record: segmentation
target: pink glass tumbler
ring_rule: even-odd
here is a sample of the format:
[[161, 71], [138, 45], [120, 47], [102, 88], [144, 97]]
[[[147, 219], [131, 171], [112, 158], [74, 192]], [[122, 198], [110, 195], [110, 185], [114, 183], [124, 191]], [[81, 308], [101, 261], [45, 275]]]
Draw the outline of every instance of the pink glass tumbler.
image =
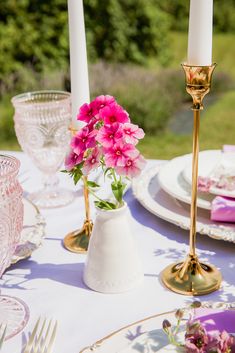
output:
[[14, 157], [5, 155], [0, 155], [0, 277], [1, 277], [5, 269], [9, 266], [16, 247], [19, 241], [23, 225], [23, 206], [22, 197], [23, 191], [17, 178], [20, 166], [20, 162]]

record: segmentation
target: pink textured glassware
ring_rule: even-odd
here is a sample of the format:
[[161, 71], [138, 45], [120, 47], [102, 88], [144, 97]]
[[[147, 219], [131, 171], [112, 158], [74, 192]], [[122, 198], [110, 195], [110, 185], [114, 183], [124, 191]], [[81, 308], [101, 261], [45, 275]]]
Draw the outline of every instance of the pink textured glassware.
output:
[[74, 195], [71, 191], [58, 188], [59, 180], [56, 173], [61, 167], [69, 148], [70, 136], [69, 127], [71, 123], [71, 102], [70, 93], [59, 91], [39, 91], [20, 94], [12, 98], [12, 102], [15, 109], [14, 119], [15, 125], [15, 129], [18, 140], [21, 147], [31, 158], [34, 163], [44, 176], [44, 188], [29, 195], [30, 200], [35, 203], [38, 207], [49, 208], [63, 206], [69, 203], [74, 199]]
[[[19, 160], [11, 156], [5, 155], [0, 155], [0, 278], [1, 278], [5, 269], [9, 266], [16, 247], [19, 242], [23, 225], [23, 203], [22, 199], [23, 191], [21, 186], [17, 178], [19, 170], [20, 164]], [[29, 310], [27, 305], [19, 299], [1, 294], [0, 297], [0, 323], [6, 326], [6, 331], [5, 340], [9, 339], [23, 330], [29, 318]]]
[[23, 216], [22, 189], [18, 181], [17, 177], [20, 165], [20, 162], [14, 157], [4, 155], [0, 155], [0, 277], [1, 277], [5, 269], [9, 266], [17, 244], [19, 241], [23, 225]]

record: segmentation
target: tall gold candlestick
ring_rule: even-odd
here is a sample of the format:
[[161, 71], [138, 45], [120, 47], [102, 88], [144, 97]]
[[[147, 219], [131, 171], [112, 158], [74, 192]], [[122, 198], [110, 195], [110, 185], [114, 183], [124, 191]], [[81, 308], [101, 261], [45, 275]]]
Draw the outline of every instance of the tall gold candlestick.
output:
[[198, 173], [199, 138], [200, 112], [203, 108], [202, 101], [206, 94], [210, 91], [212, 74], [216, 65], [214, 64], [210, 66], [192, 66], [184, 64], [182, 65], [185, 72], [186, 82], [186, 91], [192, 96], [193, 102], [194, 121], [193, 138], [192, 169], [192, 191], [191, 195], [190, 228], [189, 254], [184, 262], [176, 263], [168, 266], [162, 273], [162, 280], [166, 287], [175, 292], [186, 295], [203, 295], [217, 290], [220, 286], [222, 278], [220, 273], [213, 265], [200, 263], [196, 253], [196, 233], [197, 211], [197, 195]]
[[[66, 235], [63, 241], [65, 248], [69, 250], [70, 251], [77, 253], [86, 253], [88, 248], [89, 240], [92, 231], [93, 223], [90, 217], [89, 193], [89, 191], [87, 185], [87, 178], [85, 175], [83, 178], [83, 191], [85, 207], [85, 220], [81, 229], [77, 230], [71, 232]], [[74, 134], [78, 131], [74, 128], [70, 128], [71, 133]]]

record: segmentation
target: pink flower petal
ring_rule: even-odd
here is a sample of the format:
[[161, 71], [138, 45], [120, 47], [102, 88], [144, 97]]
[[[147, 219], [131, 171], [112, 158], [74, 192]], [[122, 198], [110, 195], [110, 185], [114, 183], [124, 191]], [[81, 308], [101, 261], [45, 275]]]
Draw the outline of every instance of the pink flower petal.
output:
[[67, 156], [66, 155], [65, 162], [65, 166], [66, 170], [70, 171], [71, 170], [77, 165], [81, 163], [83, 159], [83, 154], [78, 155], [71, 150]]
[[91, 119], [95, 116], [95, 112], [93, 110], [91, 105], [86, 103], [80, 107], [79, 112], [77, 116], [77, 120], [83, 121], [87, 123], [89, 123]]
[[130, 121], [128, 113], [119, 105], [117, 104], [113, 104], [109, 106], [107, 106], [101, 110], [99, 115], [100, 117], [104, 122], [104, 123], [109, 125], [117, 122], [122, 124]]

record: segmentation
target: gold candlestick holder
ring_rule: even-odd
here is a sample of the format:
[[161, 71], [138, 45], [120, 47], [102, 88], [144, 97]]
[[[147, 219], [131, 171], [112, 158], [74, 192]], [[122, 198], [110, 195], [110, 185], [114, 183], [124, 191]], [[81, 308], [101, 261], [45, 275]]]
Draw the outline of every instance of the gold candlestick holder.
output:
[[192, 188], [191, 197], [190, 226], [190, 230], [189, 253], [184, 262], [176, 263], [168, 266], [162, 273], [162, 280], [166, 287], [175, 292], [186, 295], [202, 295], [207, 294], [219, 289], [222, 279], [220, 272], [213, 265], [200, 263], [196, 253], [195, 245], [196, 241], [197, 202], [198, 168], [199, 142], [200, 111], [204, 108], [202, 102], [206, 94], [210, 91], [212, 75], [216, 64], [209, 66], [191, 66], [184, 63], [182, 66], [184, 70], [186, 79], [186, 91], [192, 96], [193, 102], [192, 109], [194, 113], [193, 145], [192, 162]]
[[[89, 193], [89, 191], [87, 187], [87, 177], [83, 176], [83, 189], [85, 208], [85, 220], [81, 229], [73, 231], [67, 234], [64, 239], [63, 242], [65, 248], [72, 252], [79, 253], [86, 253], [88, 248], [89, 240], [91, 235], [93, 224], [93, 223], [90, 217]], [[77, 130], [72, 127], [71, 126], [70, 130], [73, 135], [76, 134]]]

